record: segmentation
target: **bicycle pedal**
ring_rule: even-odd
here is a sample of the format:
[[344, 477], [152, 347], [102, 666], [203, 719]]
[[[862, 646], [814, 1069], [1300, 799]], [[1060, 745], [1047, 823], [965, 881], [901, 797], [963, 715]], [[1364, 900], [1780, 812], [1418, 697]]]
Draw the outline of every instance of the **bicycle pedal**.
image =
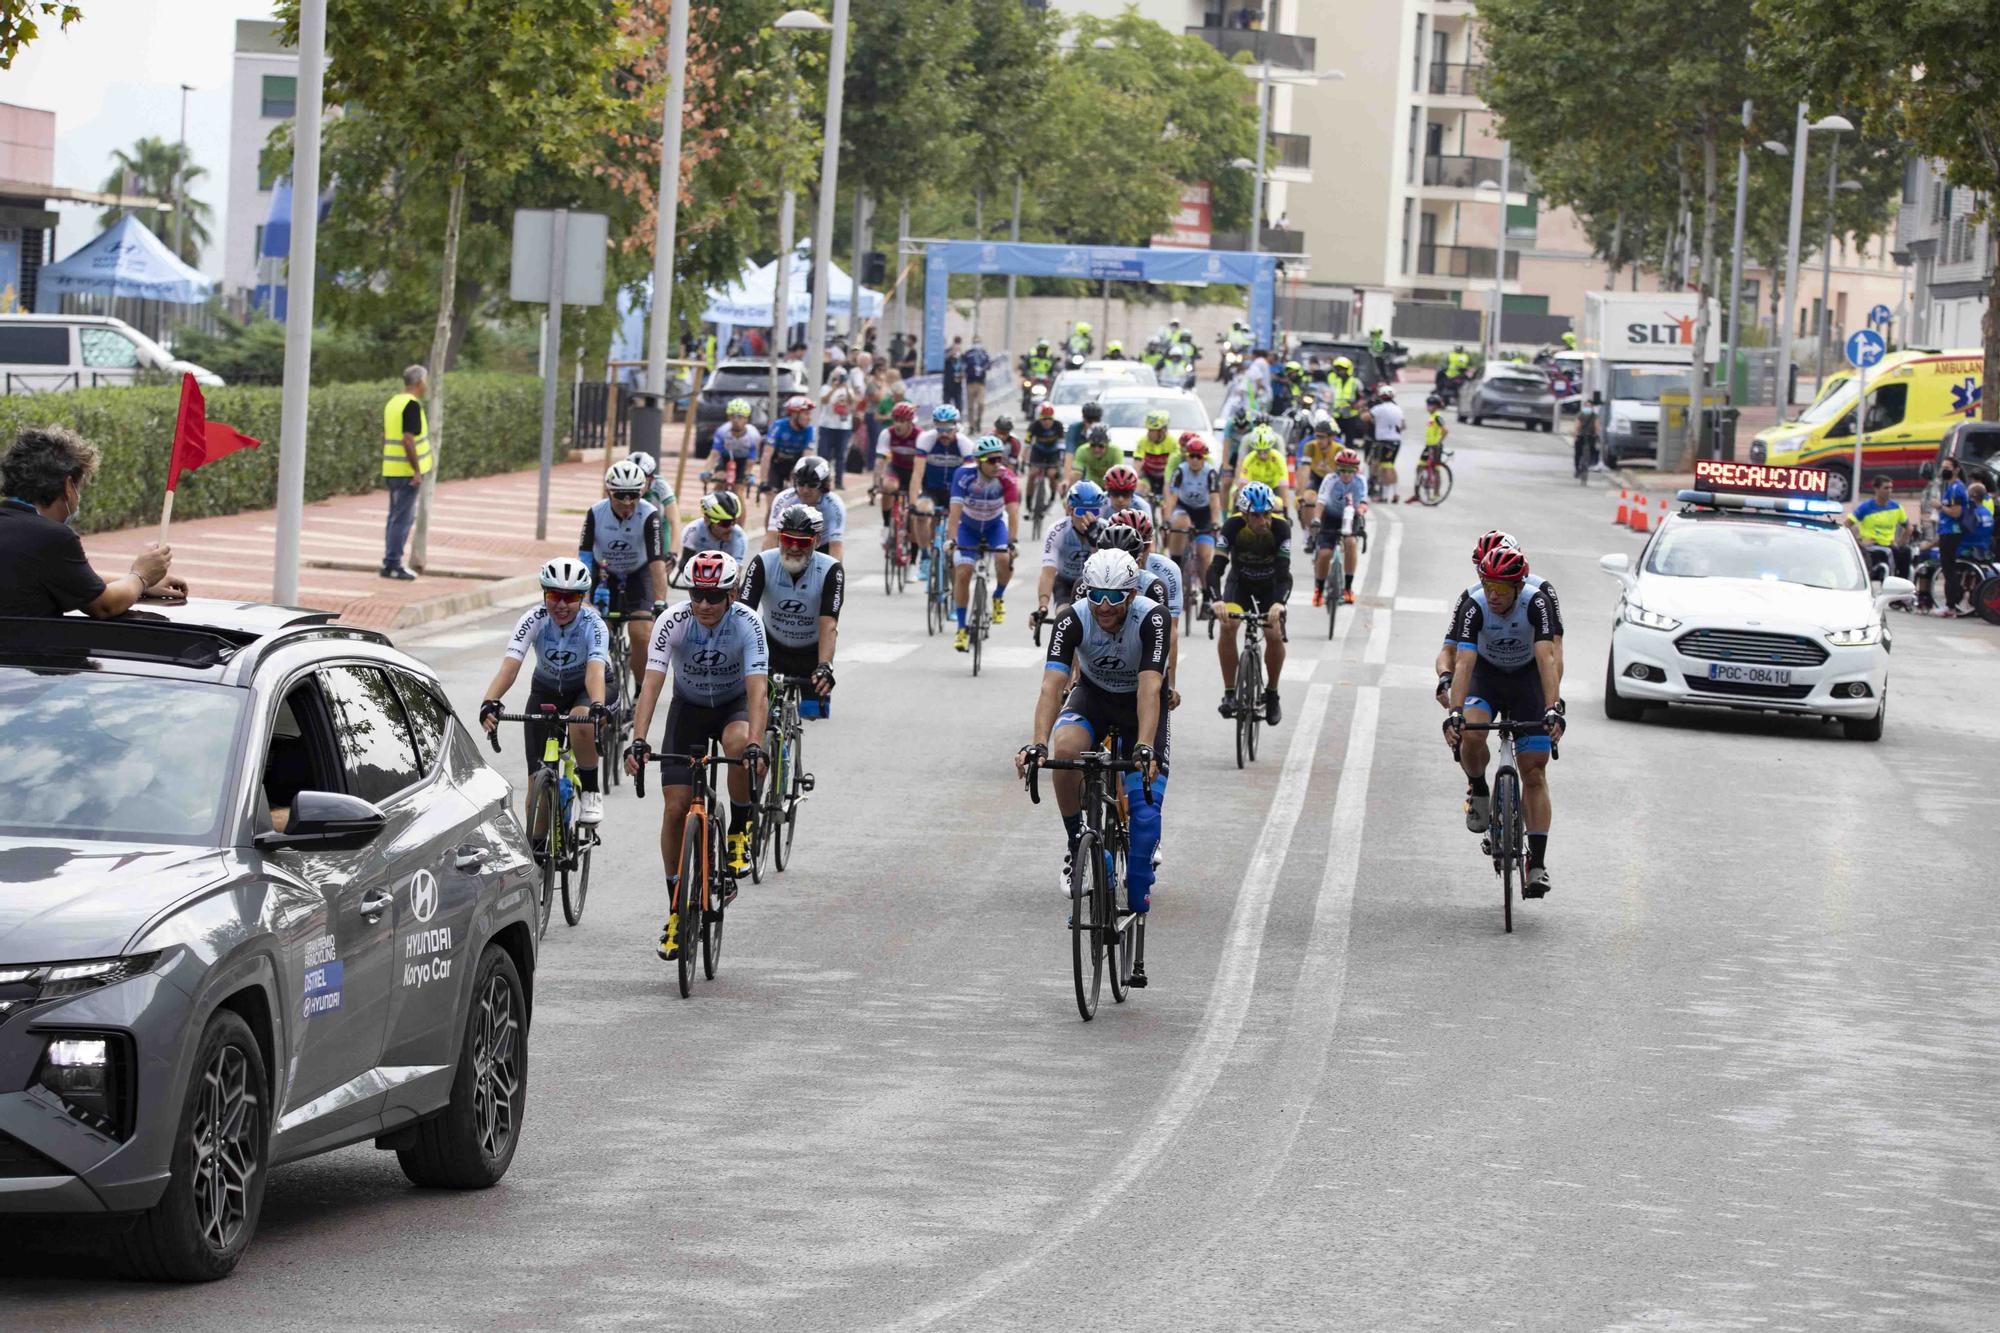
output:
[[802, 793], [810, 793], [815, 790], [816, 782], [814, 775], [810, 774], [802, 774], [799, 780], [800, 788]]
[[1490, 857], [1493, 855], [1490, 837], [1482, 837], [1481, 848], [1482, 854]]

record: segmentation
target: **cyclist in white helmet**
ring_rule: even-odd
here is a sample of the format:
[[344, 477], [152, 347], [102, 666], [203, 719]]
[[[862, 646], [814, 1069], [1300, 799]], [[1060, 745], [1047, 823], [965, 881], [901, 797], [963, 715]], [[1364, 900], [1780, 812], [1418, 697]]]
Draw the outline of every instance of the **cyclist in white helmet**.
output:
[[[602, 819], [598, 756], [591, 717], [604, 707], [610, 643], [608, 627], [595, 609], [585, 603], [593, 582], [591, 569], [575, 557], [557, 557], [540, 568], [542, 602], [519, 618], [495, 675], [484, 693], [479, 715], [484, 730], [494, 732], [504, 697], [515, 681], [530, 649], [537, 655], [525, 712], [534, 714], [547, 704], [571, 717], [570, 738], [581, 786], [578, 822], [593, 825]], [[539, 765], [546, 732], [532, 723], [524, 728], [528, 771], [531, 778]]]

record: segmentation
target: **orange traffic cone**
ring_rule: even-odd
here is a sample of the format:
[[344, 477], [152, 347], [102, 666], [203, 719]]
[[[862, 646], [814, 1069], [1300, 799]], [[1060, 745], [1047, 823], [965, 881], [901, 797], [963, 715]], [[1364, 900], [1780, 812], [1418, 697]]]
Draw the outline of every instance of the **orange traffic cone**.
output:
[[1650, 531], [1650, 525], [1648, 511], [1649, 501], [1643, 496], [1637, 496], [1632, 508], [1630, 526], [1631, 530], [1637, 533], [1645, 533]]
[[1619, 526], [1629, 526], [1630, 520], [1629, 497], [1627, 491], [1621, 489], [1619, 493], [1619, 504], [1614, 523]]

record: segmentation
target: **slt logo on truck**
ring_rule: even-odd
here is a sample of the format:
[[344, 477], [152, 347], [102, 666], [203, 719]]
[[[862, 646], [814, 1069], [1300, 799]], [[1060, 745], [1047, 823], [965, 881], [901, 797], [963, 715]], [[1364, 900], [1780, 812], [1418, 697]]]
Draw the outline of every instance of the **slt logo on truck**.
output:
[[1626, 328], [1628, 341], [1635, 345], [1666, 346], [1692, 346], [1695, 320], [1692, 316], [1667, 316], [1664, 323], [1629, 323]]

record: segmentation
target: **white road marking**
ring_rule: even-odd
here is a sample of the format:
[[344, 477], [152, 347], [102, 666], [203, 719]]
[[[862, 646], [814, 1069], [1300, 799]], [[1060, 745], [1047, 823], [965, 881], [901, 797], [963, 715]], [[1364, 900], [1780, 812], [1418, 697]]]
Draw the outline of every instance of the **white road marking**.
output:
[[916, 651], [918, 644], [886, 641], [843, 642], [838, 646], [837, 659], [844, 664], [885, 664], [896, 661]]
[[963, 1311], [1063, 1249], [1146, 1173], [1213, 1087], [1243, 1027], [1255, 983], [1269, 911], [1288, 846], [1299, 820], [1332, 689], [1316, 684], [1309, 689], [1245, 878], [1231, 915], [1220, 963], [1198, 1032], [1179, 1063], [1173, 1081], [1153, 1113], [1151, 1123], [1138, 1133], [1122, 1158], [1076, 1213], [1050, 1226], [1025, 1254], [978, 1277], [962, 1290], [923, 1307], [888, 1327], [896, 1329], [923, 1328]]
[[1450, 603], [1442, 599], [1401, 596], [1394, 599], [1394, 609], [1398, 611], [1429, 614], [1444, 614], [1450, 610]]
[[1388, 606], [1381, 606], [1373, 610], [1371, 628], [1362, 658], [1363, 664], [1383, 664], [1387, 662], [1389, 638], [1393, 619], [1393, 612]]
[[1391, 524], [1388, 531], [1388, 544], [1380, 562], [1381, 567], [1376, 595], [1393, 604], [1396, 600], [1399, 581], [1400, 551], [1405, 526], [1398, 521]]

